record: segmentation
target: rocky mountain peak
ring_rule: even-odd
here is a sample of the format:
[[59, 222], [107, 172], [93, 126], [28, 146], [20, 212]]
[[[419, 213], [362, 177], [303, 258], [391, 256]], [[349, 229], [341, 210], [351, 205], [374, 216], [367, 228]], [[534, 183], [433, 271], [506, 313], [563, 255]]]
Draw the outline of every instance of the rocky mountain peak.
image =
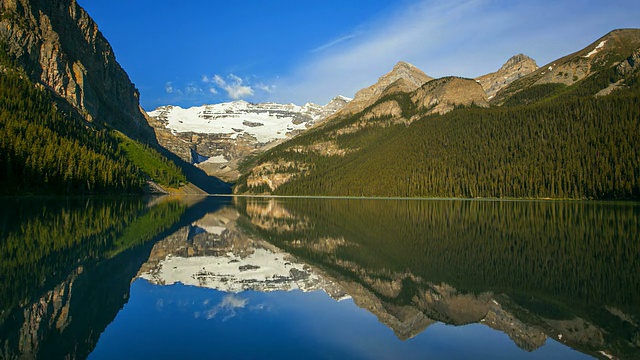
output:
[[[374, 103], [384, 94], [386, 89], [390, 86], [396, 87], [401, 83], [403, 88], [398, 90], [406, 92], [410, 92], [418, 88], [427, 82], [434, 79], [427, 75], [422, 71], [416, 67], [404, 61], [400, 61], [395, 65], [391, 71], [379, 78], [376, 83], [357, 92], [353, 100], [335, 115], [344, 115], [358, 113]], [[400, 83], [396, 82], [401, 79], [405, 80]]]
[[536, 62], [531, 58], [523, 54], [517, 54], [506, 61], [498, 71], [476, 78], [476, 79], [482, 86], [489, 99], [493, 98], [496, 94], [496, 93], [510, 84], [514, 81], [535, 71], [538, 69]]
[[420, 108], [426, 109], [428, 113], [438, 113], [442, 114], [452, 110], [457, 106], [467, 106], [474, 105], [484, 107], [488, 107], [488, 103], [486, 95], [481, 86], [475, 80], [456, 77], [446, 77], [426, 83], [412, 94], [412, 100]]
[[537, 68], [537, 64], [536, 64], [535, 60], [524, 54], [520, 53], [511, 57], [511, 58], [507, 60], [499, 70], [510, 70], [516, 68], [520, 68], [524, 66], [532, 65]]
[[[507, 98], [522, 90], [535, 85], [552, 84], [563, 84], [569, 86], [603, 69], [619, 66], [623, 67], [617, 70], [623, 74], [627, 66], [632, 67], [634, 51], [640, 48], [640, 29], [618, 29], [612, 31], [580, 50], [546, 64], [522, 79], [510, 85], [496, 95], [492, 102], [498, 105], [502, 104]], [[604, 90], [603, 95], [619, 87], [621, 84], [611, 84], [610, 88]]]
[[281, 104], [270, 102], [254, 104], [242, 100], [217, 104], [198, 106], [185, 109], [178, 106], [162, 106], [148, 113], [150, 123], [155, 128], [158, 143], [187, 162], [195, 163], [207, 173], [227, 181], [235, 181], [239, 176], [238, 163], [248, 155], [258, 153], [298, 134], [320, 122], [347, 104], [351, 100], [339, 95], [324, 106], [311, 103], [300, 106], [293, 104]]

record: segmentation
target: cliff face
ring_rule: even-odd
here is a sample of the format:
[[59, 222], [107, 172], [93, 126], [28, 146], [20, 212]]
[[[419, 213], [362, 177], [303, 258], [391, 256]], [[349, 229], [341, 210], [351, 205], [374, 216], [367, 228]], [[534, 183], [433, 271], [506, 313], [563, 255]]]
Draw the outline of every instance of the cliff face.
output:
[[75, 0], [3, 0], [0, 4], [0, 39], [9, 55], [25, 70], [32, 81], [43, 85], [72, 106], [85, 120], [99, 124], [106, 124], [117, 129], [134, 138], [151, 141], [155, 139], [153, 131], [147, 122], [139, 106], [139, 94], [126, 73], [117, 62], [112, 48], [98, 29], [97, 25]]

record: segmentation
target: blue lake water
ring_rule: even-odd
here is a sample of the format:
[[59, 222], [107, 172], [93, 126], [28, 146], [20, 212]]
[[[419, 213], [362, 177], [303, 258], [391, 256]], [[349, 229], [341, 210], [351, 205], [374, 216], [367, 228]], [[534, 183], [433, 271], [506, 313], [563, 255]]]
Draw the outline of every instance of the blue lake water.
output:
[[130, 300], [103, 333], [90, 359], [191, 358], [205, 359], [214, 358], [271, 359], [294, 358], [325, 359], [399, 359], [443, 358], [462, 359], [469, 358], [470, 354], [475, 358], [579, 359], [588, 357], [551, 339], [547, 340], [544, 346], [531, 353], [522, 351], [503, 333], [480, 324], [453, 326], [436, 323], [412, 339], [402, 341], [373, 315], [355, 305], [352, 298], [338, 302], [321, 291], [306, 293], [299, 291], [267, 293], [248, 291], [237, 294], [181, 285], [161, 286], [153, 285], [144, 280], [137, 280], [132, 284]]
[[164, 199], [5, 200], [0, 217], [2, 236], [0, 244], [1, 268], [0, 358], [176, 359], [301, 359], [454, 359], [483, 358], [516, 359], [639, 358], [640, 354], [639, 301], [640, 205], [631, 203], [528, 202], [433, 200], [407, 200], [190, 198]]

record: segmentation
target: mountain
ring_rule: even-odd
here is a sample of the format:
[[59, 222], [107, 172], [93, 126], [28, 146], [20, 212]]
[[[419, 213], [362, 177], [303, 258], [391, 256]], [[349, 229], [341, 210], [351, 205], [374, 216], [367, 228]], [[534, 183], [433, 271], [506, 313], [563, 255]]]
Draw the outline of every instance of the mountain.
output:
[[162, 106], [148, 113], [151, 118], [150, 122], [154, 127], [160, 144], [186, 161], [197, 164], [208, 173], [228, 181], [235, 181], [239, 175], [238, 164], [246, 157], [294, 136], [310, 128], [346, 105], [351, 100], [339, 95], [324, 106], [311, 103], [300, 106], [292, 104], [262, 103], [256, 104], [240, 101], [194, 107], [186, 109], [176, 106]]
[[487, 95], [488, 99], [492, 99], [496, 93], [514, 81], [537, 70], [538, 68], [536, 61], [523, 54], [519, 54], [510, 58], [498, 71], [478, 77], [476, 80], [481, 84]]
[[385, 92], [388, 88], [392, 88], [398, 91], [407, 92], [413, 91], [425, 83], [433, 79], [414, 66], [405, 62], [399, 61], [390, 72], [380, 77], [376, 83], [357, 92], [351, 102], [334, 115], [339, 116], [353, 114], [360, 112], [377, 101], [380, 97], [389, 92]]
[[338, 301], [349, 297], [333, 282], [325, 279], [308, 266], [259, 237], [251, 236], [242, 231], [239, 222], [242, 216], [232, 207], [225, 207], [217, 211], [209, 213], [192, 224], [177, 231], [154, 245], [148, 260], [139, 270], [138, 277], [146, 279], [154, 284], [169, 285], [179, 282], [186, 285], [204, 287], [231, 293], [238, 293], [249, 290], [265, 292], [301, 290], [305, 292], [323, 290]]
[[[253, 159], [233, 190], [237, 193], [272, 193], [286, 195], [319, 195], [421, 197], [562, 198], [627, 199], [640, 197], [640, 163], [628, 160], [640, 157], [640, 134], [636, 131], [640, 114], [640, 74], [638, 63], [640, 52], [640, 30], [615, 30], [586, 48], [530, 73], [532, 61], [523, 56], [515, 56], [497, 72], [475, 80], [449, 77], [428, 81], [412, 91], [406, 91], [407, 79], [400, 77], [391, 82], [386, 74], [379, 83], [358, 93], [373, 94], [371, 103], [353, 110], [359, 95], [347, 106], [322, 124]], [[506, 85], [496, 79], [497, 73], [516, 80]], [[487, 93], [503, 86], [489, 102]]]
[[[638, 72], [637, 60], [640, 43], [640, 29], [619, 29], [608, 33], [585, 48], [566, 56], [546, 64], [527, 76], [515, 81], [498, 93], [492, 102], [499, 105], [521, 91], [538, 86], [555, 84], [554, 89], [570, 86], [594, 75], [608, 71], [618, 72], [627, 76], [632, 72]], [[621, 85], [613, 82], [600, 90], [611, 89]], [[602, 79], [605, 83], [608, 79]]]
[[473, 80], [456, 77], [445, 77], [428, 82], [418, 89], [411, 93], [412, 102], [416, 105], [418, 109], [425, 109], [421, 111], [427, 114], [436, 113], [443, 114], [448, 112], [459, 106], [470, 106], [472, 105], [484, 107], [488, 107], [487, 97], [484, 90], [480, 84]]
[[[99, 30], [97, 25], [75, 0], [13, 0], [0, 2], [0, 88], [2, 123], [0, 130], [0, 192], [11, 194], [80, 194], [158, 192], [176, 191], [185, 192], [202, 192], [193, 183], [212, 192], [225, 192], [229, 189], [177, 158], [158, 146], [154, 132], [139, 104], [139, 93], [117, 61], [112, 48]], [[187, 177], [192, 184], [187, 187]]]
[[32, 81], [43, 85], [76, 109], [78, 113], [89, 122], [108, 125], [135, 139], [154, 141], [153, 131], [146, 121], [139, 107], [139, 93], [117, 61], [112, 48], [99, 30], [97, 25], [75, 0], [12, 0], [1, 2], [0, 38], [7, 52], [27, 74]]

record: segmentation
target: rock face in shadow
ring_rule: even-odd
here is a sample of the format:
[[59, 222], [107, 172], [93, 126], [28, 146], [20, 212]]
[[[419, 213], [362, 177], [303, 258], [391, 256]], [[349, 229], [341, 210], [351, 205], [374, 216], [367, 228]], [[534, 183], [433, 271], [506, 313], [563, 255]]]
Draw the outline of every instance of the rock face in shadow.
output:
[[132, 138], [155, 142], [155, 135], [146, 120], [139, 105], [139, 94], [126, 73], [117, 62], [112, 48], [99, 30], [97, 25], [86, 12], [75, 0], [5, 0], [1, 4], [2, 17], [0, 21], [0, 41], [4, 43], [7, 53], [17, 60], [17, 64], [24, 68], [31, 80], [49, 89], [76, 110], [79, 115], [88, 121], [100, 124], [104, 123], [121, 131]]

